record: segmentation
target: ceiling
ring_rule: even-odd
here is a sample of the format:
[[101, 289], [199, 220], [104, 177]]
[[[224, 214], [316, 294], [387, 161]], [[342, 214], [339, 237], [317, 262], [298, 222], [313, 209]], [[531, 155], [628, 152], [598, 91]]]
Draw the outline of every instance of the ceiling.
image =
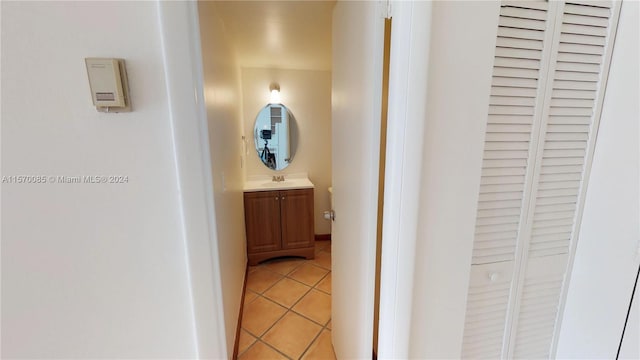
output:
[[312, 1], [237, 1], [215, 1], [216, 9], [236, 50], [240, 67], [317, 70], [330, 70], [332, 61], [331, 48], [332, 11], [336, 0]]

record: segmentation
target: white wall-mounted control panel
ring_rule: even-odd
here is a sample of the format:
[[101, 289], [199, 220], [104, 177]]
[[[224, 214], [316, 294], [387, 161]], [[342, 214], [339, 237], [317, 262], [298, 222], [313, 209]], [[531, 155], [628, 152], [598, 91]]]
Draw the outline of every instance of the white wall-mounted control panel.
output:
[[100, 112], [126, 112], [131, 111], [131, 102], [129, 92], [125, 63], [123, 59], [109, 58], [86, 58], [85, 60], [93, 103]]

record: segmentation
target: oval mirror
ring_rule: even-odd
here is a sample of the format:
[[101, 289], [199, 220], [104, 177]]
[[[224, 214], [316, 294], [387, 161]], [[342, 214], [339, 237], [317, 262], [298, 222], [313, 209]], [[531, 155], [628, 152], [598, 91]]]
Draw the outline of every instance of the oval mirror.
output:
[[258, 156], [264, 165], [273, 170], [281, 170], [287, 167], [293, 159], [296, 145], [295, 136], [297, 130], [294, 116], [283, 104], [267, 104], [258, 114], [255, 121], [254, 132], [255, 146]]

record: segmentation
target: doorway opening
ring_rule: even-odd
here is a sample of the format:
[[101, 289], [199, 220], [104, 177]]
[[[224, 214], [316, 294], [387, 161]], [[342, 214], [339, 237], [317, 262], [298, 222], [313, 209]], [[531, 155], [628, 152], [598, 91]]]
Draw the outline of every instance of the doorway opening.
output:
[[[203, 61], [205, 99], [207, 112], [221, 269], [222, 293], [228, 348], [235, 348], [234, 356], [240, 359], [259, 357], [307, 358], [368, 357], [372, 352], [377, 325], [379, 254], [380, 229], [376, 229], [381, 220], [384, 167], [386, 109], [389, 57], [390, 23], [381, 16], [383, 4], [374, 2], [296, 1], [214, 1], [198, 3]], [[314, 244], [286, 237], [293, 227], [300, 228], [299, 222], [287, 220], [306, 210], [285, 211], [293, 187], [282, 187], [300, 174], [312, 185], [312, 221]], [[261, 192], [254, 200], [263, 203], [256, 212], [269, 218], [250, 233], [249, 226], [256, 223], [247, 219], [247, 192]], [[323, 219], [323, 212], [333, 207], [329, 188], [333, 188], [338, 212], [333, 223]], [[269, 100], [273, 88], [278, 88], [280, 101]], [[246, 184], [259, 182], [270, 189], [254, 189]], [[282, 255], [303, 256], [307, 258], [270, 258]], [[265, 108], [270, 117], [260, 120]], [[237, 331], [234, 341], [230, 341], [230, 333]]]
[[[331, 225], [322, 212], [330, 210], [331, 164], [331, 112], [332, 12], [336, 1], [203, 1], [198, 3], [198, 11], [204, 75], [204, 89], [209, 131], [216, 212], [220, 245], [221, 277], [228, 349], [238, 358], [308, 358], [333, 356], [331, 345]], [[246, 218], [248, 183], [262, 179], [272, 189], [256, 191], [255, 203], [264, 221], [257, 228], [258, 237], [249, 234]], [[305, 189], [311, 195], [291, 204], [292, 192], [298, 191], [290, 182], [303, 177], [314, 187]], [[306, 211], [309, 203], [311, 213], [302, 226], [299, 214]], [[312, 230], [310, 243], [300, 236], [308, 230]], [[232, 333], [236, 334], [234, 341], [229, 341]], [[312, 258], [285, 257], [291, 255]], [[274, 89], [279, 98], [274, 100]], [[277, 243], [268, 243], [272, 237]]]

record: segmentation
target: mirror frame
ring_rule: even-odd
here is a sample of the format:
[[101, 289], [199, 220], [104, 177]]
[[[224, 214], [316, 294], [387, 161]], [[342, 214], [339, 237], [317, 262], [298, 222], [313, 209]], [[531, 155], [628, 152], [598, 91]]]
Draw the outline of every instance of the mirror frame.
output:
[[[255, 118], [253, 127], [254, 147], [257, 155], [261, 163], [270, 170], [279, 171], [286, 169], [292, 163], [297, 147], [297, 125], [295, 117], [290, 109], [285, 105], [281, 103], [267, 103], [258, 113]], [[271, 129], [263, 129], [264, 125], [259, 128], [259, 121], [264, 121], [265, 116], [271, 117], [270, 110], [274, 107], [281, 108], [287, 112], [281, 113], [280, 118], [286, 118], [286, 122], [287, 126], [284, 130], [288, 135], [287, 139], [288, 143], [288, 149], [280, 149], [279, 144], [274, 147], [268, 145], [269, 142], [275, 140], [272, 138], [276, 136], [281, 138], [282, 130], [276, 132], [275, 125], [271, 122]]]

